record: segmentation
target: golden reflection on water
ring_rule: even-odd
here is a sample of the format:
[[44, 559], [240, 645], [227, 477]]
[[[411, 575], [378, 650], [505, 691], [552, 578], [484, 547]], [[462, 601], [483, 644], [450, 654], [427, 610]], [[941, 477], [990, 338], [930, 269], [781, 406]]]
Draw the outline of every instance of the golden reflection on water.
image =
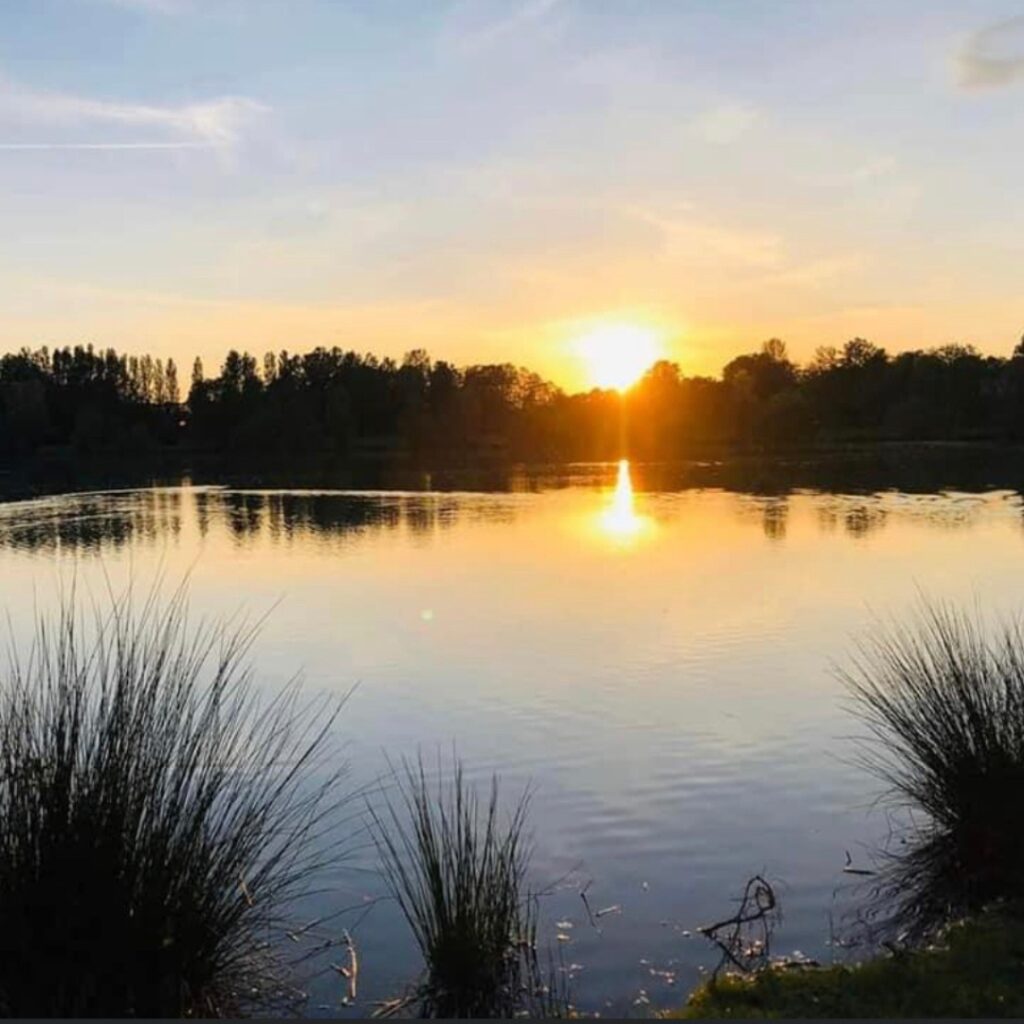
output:
[[616, 483], [609, 503], [600, 513], [597, 520], [599, 530], [604, 536], [620, 545], [633, 543], [652, 528], [650, 517], [639, 514], [636, 510], [629, 461], [623, 458], [618, 464]]

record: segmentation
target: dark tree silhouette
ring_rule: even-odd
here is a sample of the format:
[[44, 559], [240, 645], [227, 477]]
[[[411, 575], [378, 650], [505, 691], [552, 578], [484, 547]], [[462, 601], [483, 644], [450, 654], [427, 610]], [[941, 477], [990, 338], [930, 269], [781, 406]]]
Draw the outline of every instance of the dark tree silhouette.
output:
[[855, 337], [840, 347], [820, 347], [805, 367], [793, 363], [782, 340], [772, 337], [756, 351], [732, 358], [719, 379], [686, 376], [675, 362], [658, 361], [627, 394], [598, 390], [569, 395], [530, 371], [511, 364], [481, 364], [459, 368], [413, 348], [398, 362], [339, 348], [269, 352], [260, 361], [246, 351], [229, 351], [216, 377], [207, 377], [198, 358], [193, 365], [189, 393], [182, 405], [175, 361], [84, 347], [27, 350], [0, 356], [0, 455], [21, 459], [46, 446], [63, 446], [85, 453], [150, 452], [158, 448], [283, 458], [313, 453], [342, 459], [402, 456], [422, 461], [493, 459], [535, 460], [613, 459], [627, 452], [637, 458], [673, 458], [710, 446], [772, 447], [781, 445], [940, 439], [1024, 440], [1024, 338], [1008, 359], [982, 355], [964, 343], [891, 355], [866, 339]]

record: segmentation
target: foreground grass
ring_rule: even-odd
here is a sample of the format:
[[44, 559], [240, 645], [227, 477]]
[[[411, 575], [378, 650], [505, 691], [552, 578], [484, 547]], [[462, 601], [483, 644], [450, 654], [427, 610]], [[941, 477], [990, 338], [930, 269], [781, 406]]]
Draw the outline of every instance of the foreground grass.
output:
[[925, 603], [916, 618], [905, 624], [879, 629], [866, 639], [851, 671], [841, 674], [854, 699], [856, 712], [872, 733], [862, 746], [862, 763], [886, 785], [888, 801], [897, 808], [910, 809], [917, 826], [906, 831], [896, 853], [883, 858], [875, 892], [876, 909], [891, 913], [890, 928], [922, 941], [946, 922], [971, 916], [996, 900], [1024, 900], [1024, 818], [1014, 797], [1024, 785], [1024, 622], [1017, 620], [989, 626], [979, 613], [962, 612], [949, 605]]
[[338, 707], [333, 702], [302, 704], [294, 687], [267, 701], [255, 690], [245, 659], [254, 633], [189, 623], [183, 591], [165, 604], [152, 595], [140, 605], [127, 594], [89, 620], [71, 600], [51, 619], [40, 621], [34, 644], [0, 676], [0, 1015], [20, 1017], [230, 1016], [292, 1000], [287, 968], [270, 940], [283, 932], [289, 908], [306, 893], [320, 869], [336, 860], [329, 843], [340, 770], [329, 763], [326, 741]]
[[398, 775], [399, 804], [388, 804], [386, 817], [372, 815], [385, 879], [419, 945], [427, 971], [405, 1004], [418, 1005], [419, 1016], [429, 1018], [540, 1017], [559, 1016], [568, 1010], [542, 976], [536, 957], [536, 906], [526, 889], [530, 850], [525, 831], [528, 795], [523, 793], [507, 817], [500, 816], [498, 779], [493, 777], [488, 800], [481, 802], [475, 789], [465, 780], [461, 763], [455, 759], [447, 781], [439, 763], [438, 780], [429, 781], [422, 760]]
[[1024, 919], [1002, 912], [987, 912], [968, 922], [952, 926], [935, 947], [870, 960], [861, 965], [798, 969], [770, 969], [752, 977], [724, 976], [697, 989], [684, 1009], [670, 1016], [686, 1019], [717, 1018], [752, 1018], [997, 1017], [1024, 1017]]

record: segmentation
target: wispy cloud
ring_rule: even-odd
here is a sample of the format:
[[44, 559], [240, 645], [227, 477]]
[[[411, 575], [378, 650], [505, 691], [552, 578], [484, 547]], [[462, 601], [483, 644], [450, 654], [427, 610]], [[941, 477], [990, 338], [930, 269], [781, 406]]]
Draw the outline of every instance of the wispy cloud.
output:
[[480, 18], [480, 11], [490, 9], [478, 4], [463, 4], [457, 7], [446, 27], [443, 40], [454, 49], [466, 53], [472, 53], [484, 51], [518, 33], [541, 27], [558, 8], [564, 5], [565, 0], [521, 0], [518, 4], [489, 8], [497, 12], [491, 17]]
[[[19, 138], [0, 141], [0, 150], [58, 149], [97, 150], [141, 150], [213, 148], [228, 152], [242, 139], [244, 131], [257, 116], [267, 111], [267, 106], [245, 97], [227, 96], [178, 106], [145, 104], [97, 99], [70, 94], [32, 91], [0, 82], [0, 125], [8, 131], [39, 133], [41, 128], [49, 137], [54, 131], [92, 134], [98, 128], [105, 128], [105, 138]], [[116, 133], [125, 129], [142, 137], [118, 138]]]
[[850, 253], [811, 259], [802, 264], [793, 266], [767, 276], [764, 283], [772, 287], [819, 287], [860, 270], [867, 262], [862, 253]]
[[85, 150], [107, 151], [128, 150], [174, 150], [211, 148], [209, 143], [184, 142], [126, 142], [122, 143], [86, 142], [36, 142], [32, 143], [0, 142], [0, 151]]
[[973, 89], [1005, 86], [1024, 79], [1024, 16], [1017, 16], [989, 26], [973, 33], [968, 37], [954, 59], [954, 68], [957, 82], [962, 88]]
[[736, 141], [754, 124], [758, 117], [758, 113], [753, 107], [739, 103], [722, 103], [707, 110], [696, 117], [691, 125], [695, 132], [708, 142], [726, 144]]
[[105, 124], [164, 130], [188, 140], [223, 145], [238, 141], [243, 127], [255, 116], [267, 110], [265, 106], [249, 98], [230, 96], [178, 106], [162, 106], [102, 100], [67, 94], [24, 91], [9, 88], [0, 93], [0, 118], [34, 124]]
[[878, 155], [847, 166], [841, 166], [823, 171], [813, 171], [800, 175], [800, 180], [814, 186], [847, 188], [851, 186], [883, 182], [891, 179], [900, 169], [900, 163], [891, 155]]
[[121, 8], [127, 10], [168, 15], [183, 13], [191, 7], [191, 0], [88, 0], [88, 2]]
[[783, 269], [786, 265], [785, 247], [780, 236], [754, 231], [737, 229], [699, 220], [694, 217], [692, 203], [677, 203], [667, 210], [657, 210], [646, 207], [628, 206], [625, 211], [657, 230], [661, 236], [663, 248], [667, 256], [685, 261], [696, 260], [707, 262], [712, 259], [725, 266], [755, 268], [768, 270]]
[[885, 176], [898, 168], [897, 160], [890, 156], [880, 156], [851, 168], [846, 175], [848, 181], [866, 181]]

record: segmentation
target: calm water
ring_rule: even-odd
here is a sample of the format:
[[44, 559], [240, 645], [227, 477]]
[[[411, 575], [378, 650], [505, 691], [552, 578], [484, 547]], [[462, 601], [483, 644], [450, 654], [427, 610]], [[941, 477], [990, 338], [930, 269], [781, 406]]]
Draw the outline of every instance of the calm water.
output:
[[[534, 881], [554, 890], [544, 901], [545, 934], [574, 968], [576, 1001], [589, 1010], [636, 1012], [679, 1001], [714, 958], [702, 939], [685, 933], [726, 913], [748, 875], [761, 870], [778, 883], [785, 917], [775, 948], [829, 958], [829, 920], [847, 908], [846, 851], [865, 864], [865, 848], [885, 833], [885, 821], [868, 807], [877, 787], [850, 764], [852, 723], [830, 670], [875, 615], [905, 614], [919, 590], [1003, 611], [1024, 608], [1024, 506], [1016, 491], [845, 494], [802, 491], [768, 497], [710, 489], [665, 490], [664, 474], [605, 466], [518, 478], [502, 493], [458, 491], [267, 491], [188, 486], [65, 496], [0, 505], [0, 577], [16, 631], [26, 629], [32, 602], [46, 608], [69, 577], [96, 593], [125, 581], [178, 580], [189, 571], [195, 609], [221, 615], [272, 610], [256, 648], [261, 684], [273, 689], [301, 669], [310, 687], [343, 693], [358, 685], [340, 720], [355, 786], [386, 771], [386, 757], [456, 746], [474, 777], [500, 772], [510, 789], [533, 782]], [[347, 919], [361, 952], [361, 1005], [395, 993], [417, 970], [416, 956], [393, 905], [382, 903]], [[359, 902], [381, 891], [365, 848], [332, 878], [325, 910]], [[334, 974], [311, 985], [311, 1012], [334, 1012], [340, 989]], [[620, 906], [591, 928], [578, 893], [587, 882], [593, 907]]]

